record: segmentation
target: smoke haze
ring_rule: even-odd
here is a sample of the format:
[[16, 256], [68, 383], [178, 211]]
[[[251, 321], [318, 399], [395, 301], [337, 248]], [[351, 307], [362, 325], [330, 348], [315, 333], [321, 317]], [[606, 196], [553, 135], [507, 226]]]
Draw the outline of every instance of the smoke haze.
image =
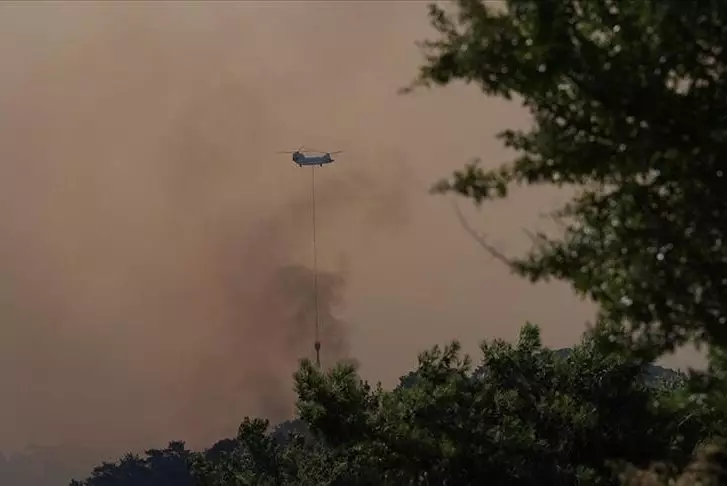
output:
[[[364, 45], [349, 53], [324, 52], [327, 42], [307, 10], [261, 9], [251, 4], [3, 5], [1, 30], [4, 64], [0, 92], [0, 157], [2, 297], [1, 448], [76, 442], [101, 447], [139, 447], [177, 437], [201, 444], [230, 433], [243, 414], [263, 414], [274, 419], [288, 418], [292, 401], [290, 377], [299, 358], [310, 355], [313, 337], [311, 272], [291, 264], [311, 265], [310, 169], [301, 170], [273, 152], [296, 146], [302, 139], [328, 148], [337, 143], [354, 150], [356, 164], [329, 174], [320, 171], [317, 198], [323, 223], [355, 244], [374, 245], [378, 234], [392, 233], [405, 219], [407, 181], [399, 176], [407, 161], [390, 150], [356, 149], [343, 119], [352, 107], [340, 106], [344, 91], [356, 83], [349, 63], [372, 51]], [[321, 309], [337, 340], [324, 342], [327, 361], [347, 357], [346, 324], [330, 315], [344, 274], [322, 275]], [[336, 56], [331, 79], [319, 83], [325, 57]], [[310, 30], [310, 47], [296, 42]]]
[[[421, 58], [414, 42], [431, 35], [423, 2], [75, 3], [4, 4], [0, 8], [0, 218], [0, 376], [0, 450], [16, 450], [28, 444], [73, 444], [117, 450], [157, 445], [179, 438], [198, 446], [232, 432], [246, 413], [285, 418], [292, 404], [291, 376], [299, 358], [312, 356], [310, 174], [274, 152], [300, 147], [345, 151], [335, 164], [316, 170], [319, 262], [323, 272], [321, 305], [326, 328], [323, 353], [326, 362], [354, 355], [367, 378], [390, 383], [414, 363], [417, 351], [457, 337], [473, 352], [481, 338], [513, 338], [526, 319], [542, 325], [546, 344], [564, 346], [576, 341], [593, 310], [575, 300], [566, 286], [530, 286], [489, 260], [459, 227], [446, 201], [426, 194], [430, 184], [477, 155], [493, 166], [509, 157], [492, 137], [502, 128], [522, 126], [527, 118], [519, 108], [460, 86], [402, 97], [395, 92], [413, 78]], [[526, 196], [491, 206], [474, 221], [511, 254], [525, 248], [518, 229], [538, 223], [538, 212], [560, 200], [553, 191], [529, 191]]]

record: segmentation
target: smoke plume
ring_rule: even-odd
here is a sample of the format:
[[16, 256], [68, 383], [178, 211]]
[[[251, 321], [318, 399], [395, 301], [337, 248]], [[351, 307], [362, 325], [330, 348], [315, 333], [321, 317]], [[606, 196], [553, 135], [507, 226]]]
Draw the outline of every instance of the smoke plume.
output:
[[[326, 53], [337, 60], [337, 74], [321, 84], [322, 52], [336, 49], [316, 33], [316, 18], [299, 9], [268, 10], [251, 2], [203, 4], [12, 4], [0, 6], [0, 49], [3, 59], [0, 93], [0, 333], [0, 451], [31, 445], [75, 444], [119, 451], [183, 439], [199, 447], [230, 433], [247, 413], [285, 419], [292, 413], [291, 377], [300, 357], [313, 357], [310, 190], [310, 168], [300, 169], [274, 152], [307, 143], [331, 150], [351, 150], [356, 103], [341, 111], [344, 87], [356, 89], [357, 77], [344, 71], [354, 58], [365, 64], [380, 47], [361, 45], [356, 52]], [[320, 288], [323, 358], [327, 364], [349, 355], [347, 325], [337, 314], [349, 274], [345, 271], [346, 241], [366, 245], [405, 223], [407, 189], [399, 175], [405, 162], [384, 146], [374, 151], [360, 146], [348, 168], [343, 164], [316, 169], [322, 247]], [[309, 39], [304, 49], [296, 39], [304, 33]], [[339, 14], [353, 22], [358, 13]]]

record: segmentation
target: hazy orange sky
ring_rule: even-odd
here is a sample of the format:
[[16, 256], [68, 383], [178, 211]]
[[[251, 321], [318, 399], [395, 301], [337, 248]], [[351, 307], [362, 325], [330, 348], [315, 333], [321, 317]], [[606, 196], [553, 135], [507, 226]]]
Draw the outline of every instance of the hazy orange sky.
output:
[[[31, 443], [54, 444], [73, 442], [124, 448], [159, 445], [176, 438], [203, 442], [232, 432], [245, 414], [267, 414], [265, 393], [292, 398], [289, 380], [297, 359], [310, 350], [309, 336], [292, 346], [292, 326], [283, 313], [301, 295], [267, 286], [282, 264], [311, 264], [310, 172], [274, 152], [300, 146], [345, 151], [336, 164], [317, 170], [319, 264], [344, 278], [343, 305], [337, 312], [347, 329], [352, 353], [366, 378], [391, 384], [415, 364], [418, 351], [457, 338], [473, 353], [483, 337], [513, 339], [527, 319], [542, 326], [545, 344], [558, 347], [574, 344], [593, 312], [564, 285], [530, 285], [490, 259], [460, 227], [447, 198], [428, 195], [428, 186], [477, 155], [493, 166], [509, 159], [493, 135], [504, 128], [524, 126], [528, 116], [514, 104], [486, 98], [474, 87], [455, 86], [403, 96], [395, 92], [414, 78], [421, 56], [414, 42], [431, 35], [424, 1], [258, 2], [204, 3], [1, 3], [0, 8], [0, 225], [0, 389], [0, 451]], [[528, 247], [520, 229], [545, 224], [539, 215], [563, 198], [551, 190], [527, 191], [508, 201], [465, 212], [474, 226], [505, 252], [516, 253]]]

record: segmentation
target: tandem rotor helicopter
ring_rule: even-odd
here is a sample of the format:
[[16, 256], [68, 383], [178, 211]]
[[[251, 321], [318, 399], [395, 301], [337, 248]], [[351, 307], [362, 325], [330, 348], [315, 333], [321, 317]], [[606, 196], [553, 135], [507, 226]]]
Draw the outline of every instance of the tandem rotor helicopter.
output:
[[[325, 152], [313, 150], [305, 150], [302, 146], [298, 150], [292, 151], [283, 151], [278, 153], [292, 154], [292, 161], [300, 167], [305, 166], [313, 166], [317, 165], [321, 167], [325, 164], [329, 164], [335, 161], [331, 156], [344, 152], [342, 151]], [[319, 155], [308, 155], [310, 154], [321, 154]]]

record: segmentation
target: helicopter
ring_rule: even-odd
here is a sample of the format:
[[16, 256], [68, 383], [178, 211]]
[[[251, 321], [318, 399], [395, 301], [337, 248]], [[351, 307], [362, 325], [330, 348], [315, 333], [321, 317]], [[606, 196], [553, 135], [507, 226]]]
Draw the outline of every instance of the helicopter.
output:
[[[331, 156], [343, 152], [341, 151], [326, 152], [311, 150], [306, 150], [302, 147], [295, 151], [291, 151], [277, 152], [280, 153], [292, 154], [292, 161], [300, 167], [305, 166], [313, 166], [318, 165], [321, 167], [325, 164], [329, 164], [335, 161]], [[320, 155], [306, 155], [311, 153], [322, 154]]]

